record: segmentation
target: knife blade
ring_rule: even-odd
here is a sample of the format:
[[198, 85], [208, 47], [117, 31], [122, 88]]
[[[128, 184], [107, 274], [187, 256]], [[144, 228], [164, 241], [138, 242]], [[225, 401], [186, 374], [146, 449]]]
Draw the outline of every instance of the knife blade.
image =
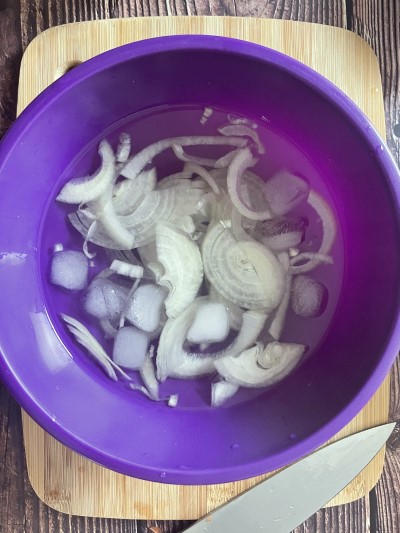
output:
[[225, 531], [231, 533], [255, 532], [276, 533], [289, 533], [339, 493], [377, 454], [391, 434], [396, 424], [390, 423], [359, 432], [320, 449], [236, 497], [207, 515], [185, 530], [185, 533], [221, 533]]

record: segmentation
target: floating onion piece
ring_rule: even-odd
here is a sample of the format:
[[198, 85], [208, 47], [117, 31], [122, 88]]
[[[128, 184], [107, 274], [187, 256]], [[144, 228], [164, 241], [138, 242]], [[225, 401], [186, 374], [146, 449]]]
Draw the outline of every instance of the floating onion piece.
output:
[[265, 323], [267, 317], [264, 313], [257, 311], [248, 311], [243, 314], [242, 326], [238, 334], [229, 346], [223, 350], [210, 354], [193, 354], [184, 349], [184, 345], [189, 330], [197, 312], [199, 305], [208, 301], [208, 297], [199, 297], [182, 313], [175, 318], [168, 318], [160, 337], [157, 355], [157, 376], [159, 381], [165, 381], [166, 377], [185, 378], [192, 378], [211, 373], [214, 371], [213, 363], [216, 358], [230, 356], [234, 357], [253, 344], [259, 335]]
[[202, 244], [202, 253], [205, 275], [210, 282], [223, 297], [241, 307], [248, 309], [264, 309], [268, 312], [276, 308], [279, 304], [283, 296], [285, 284], [285, 278], [283, 269], [276, 256], [269, 250], [259, 243], [250, 241], [237, 241], [229, 230], [224, 228], [221, 224], [217, 223], [210, 228], [205, 237]]
[[126, 227], [131, 233], [133, 237], [133, 241], [130, 248], [134, 248], [146, 244], [155, 238], [157, 222], [161, 220], [166, 221], [170, 219], [175, 209], [175, 188], [169, 188], [164, 190], [155, 190], [150, 192], [136, 211], [129, 215], [122, 216], [121, 219]]
[[135, 265], [116, 259], [114, 259], [109, 269], [113, 271], [117, 274], [128, 277], [136, 279], [137, 278], [143, 278], [144, 272], [144, 268], [141, 266]]
[[[313, 257], [310, 256], [308, 262], [302, 265], [296, 267], [292, 266], [291, 270], [293, 274], [308, 272], [316, 267], [322, 262], [333, 262], [333, 260], [327, 261], [323, 259], [330, 251], [334, 243], [337, 231], [337, 226], [335, 218], [330, 207], [324, 198], [314, 190], [311, 190], [308, 196], [308, 203], [316, 212], [322, 223], [322, 233], [323, 231], [322, 241], [319, 249]], [[300, 254], [296, 258], [297, 261], [299, 257], [306, 259], [305, 254]]]
[[72, 204], [88, 203], [100, 198], [114, 182], [116, 178], [115, 157], [110, 144], [104, 140], [100, 143], [98, 152], [102, 160], [100, 168], [91, 176], [73, 179], [66, 183], [61, 190], [56, 199], [61, 202]]
[[200, 119], [200, 124], [204, 126], [213, 113], [213, 109], [209, 107], [205, 107], [203, 111], [203, 113]]
[[215, 194], [219, 194], [220, 190], [216, 182], [211, 174], [203, 167], [199, 164], [193, 162], [189, 164], [186, 166], [188, 172], [191, 172], [196, 174], [200, 176], [210, 187], [214, 193]]
[[234, 395], [239, 390], [239, 386], [228, 382], [224, 380], [219, 381], [211, 385], [211, 407], [219, 407]]
[[195, 242], [183, 231], [168, 223], [157, 224], [156, 235], [157, 257], [165, 272], [158, 281], [160, 285], [166, 287], [169, 291], [168, 295], [165, 301], [166, 312], [168, 317], [176, 317], [192, 303], [196, 296], [203, 280], [203, 267], [199, 249]]
[[[333, 257], [329, 255], [311, 252], [301, 252], [290, 259], [290, 272], [293, 274], [298, 274], [309, 271], [317, 266], [322, 263], [327, 264], [333, 264]], [[306, 263], [299, 265], [296, 264], [301, 262], [306, 260]]]
[[129, 134], [125, 133], [121, 133], [119, 137], [119, 143], [116, 154], [116, 161], [119, 163], [125, 163], [129, 157], [131, 149], [131, 138]]
[[310, 187], [308, 182], [292, 173], [285, 170], [283, 170], [276, 173], [265, 183], [264, 194], [274, 215], [284, 215], [290, 211], [308, 197]]
[[228, 167], [231, 162], [236, 155], [237, 155], [240, 150], [240, 148], [231, 151], [226, 154], [215, 161], [214, 166], [217, 169]]
[[161, 333], [157, 353], [157, 377], [160, 382], [164, 382], [168, 377], [185, 378], [194, 378], [214, 372], [213, 358], [210, 356], [197, 357], [187, 352], [183, 347], [191, 324], [195, 316], [200, 301], [206, 301], [206, 298], [199, 298], [188, 307], [180, 314], [175, 318], [169, 318], [166, 323]]
[[182, 146], [175, 144], [172, 146], [175, 156], [182, 161], [194, 163], [200, 165], [206, 166], [213, 167], [215, 166], [216, 160], [201, 157], [188, 154], [184, 151]]
[[265, 148], [262, 143], [256, 131], [252, 128], [244, 124], [232, 124], [218, 129], [219, 133], [223, 135], [230, 136], [245, 136], [249, 137], [253, 140], [258, 152], [260, 155], [265, 154]]
[[[252, 347], [244, 351], [237, 357], [227, 357], [219, 359], [215, 361], [215, 366], [219, 374], [227, 381], [238, 386], [250, 388], [256, 388], [269, 386], [282, 379], [291, 372], [298, 363], [305, 351], [306, 346], [298, 344], [291, 344], [274, 342], [268, 344], [265, 348], [261, 343], [257, 343]], [[265, 369], [262, 365], [266, 365]]]
[[146, 356], [143, 364], [140, 370], [141, 378], [146, 388], [151, 395], [153, 399], [158, 400], [159, 398], [159, 384], [156, 378], [154, 365], [153, 360], [154, 346], [151, 346], [149, 351]]
[[118, 215], [126, 215], [136, 210], [149, 192], [155, 189], [157, 181], [157, 176], [156, 171], [153, 167], [152, 169], [143, 171], [134, 181], [125, 179], [116, 184], [113, 191], [113, 205], [115, 210]]
[[[133, 236], [122, 224], [120, 220], [113, 211], [111, 206], [109, 205], [107, 210], [103, 211], [103, 217], [93, 223], [93, 219], [87, 215], [85, 211], [79, 210], [68, 215], [69, 220], [75, 229], [77, 229], [86, 240], [104, 248], [122, 250], [130, 250], [133, 246]], [[108, 211], [110, 216], [108, 218]], [[105, 223], [107, 218], [107, 223]]]
[[178, 405], [178, 401], [179, 397], [178, 394], [174, 394], [170, 396], [168, 400], [168, 406], [172, 408], [174, 408]]
[[123, 377], [128, 380], [132, 379], [110, 358], [97, 340], [84, 325], [74, 318], [65, 314], [61, 314], [62, 319], [66, 322], [68, 328], [80, 344], [85, 347], [96, 360], [106, 373], [115, 381], [117, 380], [115, 370]]
[[254, 122], [249, 119], [244, 117], [240, 117], [233, 114], [228, 114], [227, 117], [229, 123], [236, 125], [240, 124], [247, 125], [253, 128], [253, 129], [257, 129], [258, 127], [257, 123]]
[[299, 275], [294, 278], [291, 294], [291, 307], [296, 314], [303, 317], [318, 317], [325, 311], [328, 300], [328, 291], [325, 285], [318, 281], [307, 275]]
[[271, 210], [268, 208], [261, 211], [257, 211], [246, 205], [241, 198], [241, 191], [243, 175], [248, 167], [252, 165], [253, 161], [253, 156], [249, 147], [246, 147], [238, 152], [228, 167], [227, 182], [228, 192], [233, 203], [239, 213], [253, 220], [266, 220], [272, 218]]
[[172, 147], [174, 145], [186, 146], [209, 145], [230, 146], [243, 147], [247, 145], [247, 140], [240, 137], [208, 136], [188, 136], [186, 137], [179, 137], [163, 139], [145, 148], [130, 159], [121, 171], [121, 175], [129, 179], [135, 179], [140, 173], [153, 159], [156, 156], [165, 150]]

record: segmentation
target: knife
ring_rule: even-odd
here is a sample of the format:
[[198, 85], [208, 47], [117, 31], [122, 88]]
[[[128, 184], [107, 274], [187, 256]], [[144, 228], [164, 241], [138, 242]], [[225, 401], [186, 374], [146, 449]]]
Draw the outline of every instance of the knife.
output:
[[185, 533], [241, 533], [246, 532], [289, 533], [328, 502], [344, 488], [351, 480], [355, 478], [374, 457], [386, 442], [395, 427], [396, 423], [390, 423], [362, 431], [340, 440], [315, 452], [236, 497], [207, 515], [185, 530]]

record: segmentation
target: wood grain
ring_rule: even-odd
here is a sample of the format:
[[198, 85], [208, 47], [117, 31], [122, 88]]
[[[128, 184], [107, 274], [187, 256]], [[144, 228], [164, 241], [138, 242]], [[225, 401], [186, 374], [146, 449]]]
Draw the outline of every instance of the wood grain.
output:
[[[51, 26], [68, 22], [101, 18], [156, 15], [169, 13], [203, 15], [225, 12], [232, 15], [259, 16], [319, 22], [348, 28], [360, 34], [374, 47], [378, 54], [384, 87], [389, 146], [399, 162], [399, 146], [394, 131], [399, 121], [398, 85], [399, 7], [398, 0], [251, 0], [247, 2], [243, 0], [181, 0], [172, 5], [161, 0], [0, 0], [0, 132], [4, 133], [15, 116], [17, 77], [21, 52], [36, 34]], [[14, 401], [0, 384], [0, 533], [89, 533], [93, 532], [116, 533], [150, 533], [154, 525], [153, 533], [178, 532], [185, 526], [182, 522], [152, 522], [96, 519], [72, 517], [58, 513], [42, 504], [30, 488], [24, 462], [20, 410]], [[376, 489], [371, 492], [369, 497], [350, 504], [320, 511], [296, 529], [296, 533], [398, 533], [400, 490], [398, 481], [400, 452], [398, 446], [393, 449], [389, 448], [384, 474]], [[399, 362], [392, 373], [391, 416], [398, 419], [400, 409]]]

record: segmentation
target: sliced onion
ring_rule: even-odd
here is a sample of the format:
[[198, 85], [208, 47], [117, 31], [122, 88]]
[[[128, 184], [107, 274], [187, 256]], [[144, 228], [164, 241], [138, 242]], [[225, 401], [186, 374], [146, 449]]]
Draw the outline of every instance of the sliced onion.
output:
[[157, 282], [168, 289], [169, 293], [165, 301], [166, 312], [168, 317], [175, 317], [185, 310], [189, 304], [191, 304], [197, 295], [203, 279], [203, 267], [199, 249], [195, 242], [184, 232], [171, 224], [165, 223], [157, 225], [156, 234], [157, 257], [164, 270], [164, 274]]
[[179, 137], [163, 139], [145, 148], [130, 159], [121, 171], [121, 175], [129, 179], [135, 179], [140, 173], [153, 159], [156, 156], [165, 150], [170, 148], [174, 145], [188, 146], [205, 145], [212, 145], [244, 147], [247, 143], [247, 140], [239, 137], [209, 136], [188, 136], [186, 137]]
[[155, 371], [151, 354], [153, 353], [155, 347], [151, 347], [150, 352], [146, 355], [145, 360], [140, 370], [140, 374], [143, 382], [146, 388], [151, 395], [154, 400], [159, 400], [159, 384], [156, 378]]
[[302, 253], [291, 260], [291, 272], [294, 274], [309, 272], [322, 262], [330, 262], [323, 259], [323, 257], [328, 255], [334, 243], [337, 231], [337, 226], [335, 218], [330, 207], [323, 197], [313, 190], [311, 190], [308, 196], [308, 204], [314, 209], [321, 220], [323, 233], [321, 245], [317, 253], [310, 257], [308, 262], [298, 266], [293, 266], [302, 259], [307, 259]]
[[228, 382], [224, 380], [221, 380], [217, 382], [212, 384], [211, 389], [211, 403], [212, 407], [219, 407], [234, 395], [239, 390], [239, 386]]
[[129, 157], [131, 149], [131, 138], [129, 134], [125, 133], [121, 133], [119, 137], [119, 143], [116, 154], [116, 161], [119, 163], [125, 163]]
[[84, 325], [74, 318], [65, 314], [61, 314], [62, 319], [66, 322], [68, 328], [80, 344], [85, 347], [112, 380], [117, 380], [116, 371], [127, 380], [131, 379], [107, 354], [101, 345]]
[[[307, 272], [311, 270], [317, 266], [322, 263], [327, 264], [333, 264], [333, 257], [329, 255], [311, 252], [301, 252], [290, 259], [290, 271], [293, 275], [302, 273]], [[298, 265], [296, 264], [304, 261], [306, 261], [305, 263]]]
[[125, 179], [116, 184], [113, 191], [113, 205], [115, 210], [118, 215], [126, 215], [131, 213], [136, 210], [143, 201], [147, 194], [155, 188], [157, 181], [157, 177], [156, 170], [153, 168], [147, 171], [144, 171], [133, 181]]
[[182, 161], [187, 162], [195, 163], [196, 164], [205, 166], [214, 167], [216, 160], [201, 157], [188, 154], [184, 151], [182, 146], [175, 144], [172, 146], [175, 156]]
[[125, 276], [136, 279], [137, 278], [143, 278], [144, 272], [144, 268], [141, 266], [131, 264], [120, 260], [114, 259], [110, 267], [111, 270], [120, 275]]
[[130, 248], [135, 248], [154, 240], [156, 231], [156, 226], [159, 221], [169, 220], [175, 208], [175, 188], [167, 188], [169, 189], [151, 191], [145, 198], [139, 207], [134, 212], [129, 215], [120, 217], [122, 222], [127, 229], [133, 236], [133, 241]]
[[197, 164], [193, 162], [187, 165], [186, 170], [193, 173], [198, 174], [210, 187], [214, 193], [215, 194], [219, 194], [220, 190], [216, 182], [211, 174], [203, 167], [199, 164]]
[[166, 377], [185, 378], [192, 378], [214, 372], [213, 361], [217, 358], [230, 356], [234, 357], [255, 342], [265, 323], [266, 314], [256, 311], [248, 311], [244, 313], [242, 326], [238, 334], [229, 346], [223, 350], [208, 355], [200, 354], [191, 354], [183, 348], [190, 327], [195, 317], [199, 305], [208, 301], [208, 297], [199, 297], [182, 313], [175, 318], [168, 319], [161, 333], [157, 355], [157, 376], [160, 381], [165, 381]]
[[[291, 372], [298, 363], [304, 353], [306, 348], [304, 345], [271, 343], [265, 347], [260, 343], [256, 343], [256, 345], [246, 350], [237, 357], [227, 357], [219, 359], [215, 361], [215, 366], [219, 374], [227, 381], [238, 386], [252, 388], [256, 388], [269, 386], [282, 379]], [[279, 356], [276, 353], [276, 345], [280, 345]], [[268, 365], [268, 368], [262, 368], [261, 363]]]
[[229, 230], [224, 228], [221, 224], [214, 224], [207, 233], [202, 244], [202, 255], [205, 274], [210, 282], [223, 297], [241, 307], [248, 309], [264, 309], [268, 312], [276, 308], [279, 304], [282, 298], [285, 286], [283, 269], [275, 255], [259, 243], [242, 241], [237, 242]]
[[257, 151], [260, 155], [265, 154], [265, 148], [262, 143], [256, 130], [244, 124], [234, 124], [225, 126], [218, 129], [219, 133], [223, 135], [232, 136], [246, 136], [252, 139], [257, 149]]
[[241, 195], [242, 179], [247, 168], [253, 164], [253, 156], [249, 147], [247, 147], [238, 152], [228, 167], [227, 182], [228, 191], [233, 204], [242, 215], [253, 220], [266, 220], [272, 217], [271, 210], [268, 208], [261, 211], [257, 211], [247, 206], [242, 199]]
[[107, 190], [114, 182], [117, 176], [115, 162], [115, 157], [110, 144], [104, 140], [100, 143], [98, 152], [102, 160], [100, 168], [91, 176], [73, 179], [66, 183], [61, 190], [56, 199], [58, 201], [70, 204], [77, 204], [91, 202], [97, 199], [104, 194]]

